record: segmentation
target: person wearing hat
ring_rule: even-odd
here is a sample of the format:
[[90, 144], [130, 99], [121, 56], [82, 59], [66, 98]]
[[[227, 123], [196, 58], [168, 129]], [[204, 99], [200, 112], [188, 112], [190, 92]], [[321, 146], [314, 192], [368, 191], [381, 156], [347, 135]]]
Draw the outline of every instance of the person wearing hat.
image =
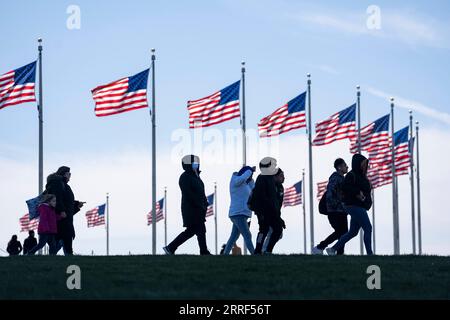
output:
[[[279, 199], [277, 194], [277, 190], [274, 177], [278, 173], [277, 162], [275, 158], [267, 157], [260, 160], [259, 167], [261, 172], [258, 176], [255, 183], [255, 187], [252, 194], [252, 206], [258, 219], [259, 229], [256, 242], [255, 254], [262, 254], [262, 248], [269, 229], [271, 227], [278, 232], [278, 228], [281, 223], [280, 219], [281, 213], [280, 209], [278, 205]], [[275, 234], [272, 237], [278, 241], [281, 231], [279, 235]], [[273, 248], [268, 247], [266, 251], [270, 253]]]
[[84, 202], [76, 201], [72, 190], [68, 183], [70, 181], [71, 175], [70, 168], [66, 166], [61, 166], [56, 172], [51, 174], [47, 177], [47, 181], [45, 193], [55, 195], [56, 199], [56, 204], [55, 208], [56, 214], [60, 216], [57, 226], [57, 239], [59, 243], [57, 250], [58, 252], [62, 245], [65, 255], [73, 255], [73, 249], [72, 245], [75, 238], [75, 232], [73, 224], [73, 216], [80, 210]]
[[196, 234], [200, 250], [200, 255], [209, 255], [210, 253], [207, 248], [206, 239], [206, 229], [205, 225], [208, 202], [205, 193], [204, 184], [200, 177], [200, 161], [198, 156], [192, 155], [187, 155], [182, 158], [182, 166], [184, 170], [179, 179], [179, 185], [182, 193], [181, 206], [183, 225], [186, 229], [186, 230], [179, 234], [170, 244], [163, 248], [166, 254], [170, 255], [174, 254], [178, 247]]
[[231, 201], [229, 209], [229, 217], [232, 223], [232, 230], [223, 254], [228, 255], [238, 239], [240, 234], [242, 234], [246, 246], [252, 255], [254, 252], [254, 248], [251, 237], [251, 233], [249, 229], [248, 220], [252, 216], [252, 212], [248, 206], [248, 199], [254, 187], [254, 182], [252, 178], [253, 174], [256, 169], [256, 167], [245, 166], [238, 171], [232, 174], [229, 187]]

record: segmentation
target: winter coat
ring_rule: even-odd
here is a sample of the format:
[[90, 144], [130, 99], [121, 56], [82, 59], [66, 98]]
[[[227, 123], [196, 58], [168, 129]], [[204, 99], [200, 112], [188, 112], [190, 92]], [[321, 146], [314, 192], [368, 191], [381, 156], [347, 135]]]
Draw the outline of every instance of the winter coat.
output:
[[59, 220], [57, 224], [58, 234], [60, 237], [71, 236], [73, 239], [75, 236], [75, 231], [73, 225], [73, 217], [79, 210], [79, 202], [75, 200], [73, 192], [71, 188], [62, 176], [56, 174], [52, 174], [47, 177], [46, 193], [56, 195], [56, 213], [59, 214], [62, 212], [66, 213], [67, 217]]
[[255, 185], [252, 196], [252, 202], [254, 203], [255, 213], [256, 214], [264, 219], [270, 220], [281, 216], [281, 207], [279, 203], [279, 196], [277, 195], [277, 191], [273, 175], [264, 175], [260, 174], [256, 180]]
[[[356, 206], [364, 208], [369, 211], [372, 205], [371, 191], [372, 187], [366, 175], [362, 172], [361, 168], [361, 164], [366, 158], [359, 154], [355, 154], [352, 159], [352, 169], [345, 177], [343, 186], [344, 200], [344, 204], [350, 206]], [[364, 202], [360, 200], [356, 197], [361, 191], [365, 198]]]
[[203, 181], [200, 179], [199, 175], [194, 171], [190, 165], [186, 164], [182, 164], [184, 170], [179, 179], [179, 185], [182, 195], [181, 204], [181, 208], [183, 220], [183, 227], [189, 227], [204, 223], [207, 220], [205, 219], [208, 203], [205, 193]]
[[45, 203], [42, 203], [38, 208], [39, 215], [39, 219], [38, 234], [57, 234], [57, 216], [54, 208]]
[[340, 212], [344, 213], [343, 200], [343, 192], [342, 190], [345, 177], [336, 172], [334, 172], [330, 177], [328, 181], [327, 189], [326, 193], [326, 197], [327, 213], [333, 213]]
[[23, 254], [25, 255], [38, 244], [37, 239], [34, 237], [29, 237], [24, 240], [23, 249]]
[[7, 248], [7, 252], [12, 256], [17, 255], [19, 255], [22, 250], [22, 246], [20, 242], [16, 240], [17, 241], [13, 241], [11, 240], [8, 244]]
[[251, 218], [252, 212], [248, 207], [248, 199], [255, 185], [253, 180], [247, 181], [251, 176], [253, 171], [249, 170], [246, 170], [243, 174], [239, 176], [237, 172], [233, 173], [231, 178], [229, 187], [231, 200], [229, 210], [229, 217], [240, 215], [244, 215]]

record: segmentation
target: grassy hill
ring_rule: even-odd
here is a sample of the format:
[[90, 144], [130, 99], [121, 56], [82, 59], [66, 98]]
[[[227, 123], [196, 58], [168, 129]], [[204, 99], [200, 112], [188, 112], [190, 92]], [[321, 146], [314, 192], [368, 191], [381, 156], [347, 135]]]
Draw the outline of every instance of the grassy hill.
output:
[[[80, 256], [68, 257], [56, 256], [14, 257], [0, 258], [0, 299], [450, 299], [450, 257], [422, 256], [349, 256], [337, 257], [294, 255], [254, 256], [184, 256], [122, 256], [100, 257]], [[81, 290], [68, 290], [66, 286], [67, 277], [66, 270], [69, 265], [78, 265], [81, 269]], [[381, 290], [368, 290], [366, 284], [369, 275], [365, 272], [369, 265], [378, 265], [381, 269]]]

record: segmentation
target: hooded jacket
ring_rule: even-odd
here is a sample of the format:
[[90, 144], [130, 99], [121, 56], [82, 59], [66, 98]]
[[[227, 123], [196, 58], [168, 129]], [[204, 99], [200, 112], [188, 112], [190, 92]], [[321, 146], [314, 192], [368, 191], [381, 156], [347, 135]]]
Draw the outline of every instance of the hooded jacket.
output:
[[[362, 207], [368, 210], [372, 207], [371, 189], [371, 185], [366, 175], [361, 168], [361, 164], [364, 160], [368, 160], [364, 156], [359, 154], [355, 154], [352, 159], [352, 169], [345, 177], [343, 185], [344, 201], [343, 201], [345, 205]], [[361, 191], [365, 197], [365, 201], [363, 202], [356, 197]]]
[[39, 217], [38, 234], [57, 234], [57, 218], [56, 214], [55, 209], [50, 206], [46, 203], [43, 203], [38, 207]]
[[208, 203], [205, 193], [204, 184], [200, 178], [198, 173], [193, 170], [191, 164], [181, 163], [184, 170], [179, 179], [179, 185], [182, 195], [181, 204], [181, 208], [183, 220], [183, 227], [189, 227], [204, 223], [207, 220], [205, 219]]
[[256, 180], [255, 185], [252, 196], [252, 201], [254, 204], [255, 214], [269, 220], [274, 219], [281, 216], [281, 207], [278, 194], [273, 175], [266, 175], [260, 174]]
[[244, 215], [251, 218], [252, 212], [248, 207], [247, 203], [250, 195], [254, 187], [254, 182], [252, 178], [249, 182], [248, 180], [252, 175], [253, 172], [250, 169], [240, 175], [236, 172], [233, 173], [230, 182], [230, 186], [229, 186], [231, 202], [230, 203], [229, 213], [229, 217], [240, 215]]

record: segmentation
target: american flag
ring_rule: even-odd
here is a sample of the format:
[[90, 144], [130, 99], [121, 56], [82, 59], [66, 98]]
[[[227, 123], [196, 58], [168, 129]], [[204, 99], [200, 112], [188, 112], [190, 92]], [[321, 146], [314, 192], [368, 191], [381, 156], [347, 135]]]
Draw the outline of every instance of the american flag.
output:
[[325, 182], [321, 182], [317, 183], [317, 199], [319, 199], [320, 200], [327, 189], [328, 181], [323, 181]]
[[96, 105], [95, 108], [95, 114], [99, 117], [111, 115], [148, 107], [147, 98], [147, 85], [149, 70], [149, 68], [135, 75], [118, 80], [105, 85], [98, 86], [91, 91]]
[[296, 206], [302, 204], [302, 181], [299, 181], [291, 187], [287, 188], [286, 189], [284, 193], [283, 204], [284, 207], [291, 206]]
[[214, 193], [208, 196], [207, 197], [208, 205], [206, 215], [206, 217], [213, 216], [214, 214]]
[[[164, 219], [164, 197], [157, 202], [156, 203], [156, 222], [158, 222]], [[147, 215], [147, 225], [151, 225], [153, 221], [152, 218], [152, 211], [150, 211]]]
[[316, 124], [316, 136], [313, 141], [313, 145], [317, 146], [329, 144], [335, 141], [340, 140], [347, 138], [354, 138], [356, 133], [355, 129], [356, 109], [356, 104], [353, 105], [339, 112], [334, 114], [327, 119]]
[[[361, 151], [373, 151], [371, 150], [387, 147], [390, 145], [389, 138], [389, 123], [390, 115], [388, 114], [378, 119], [373, 122], [362, 128], [360, 133], [361, 137]], [[350, 153], [354, 154], [358, 152], [358, 145], [357, 136], [356, 135], [351, 141]]]
[[32, 102], [36, 101], [35, 94], [35, 83], [36, 61], [2, 75], [0, 75], [0, 109], [13, 105], [28, 102]]
[[105, 212], [106, 204], [103, 204], [93, 209], [86, 212], [86, 216], [88, 228], [103, 225], [105, 225]]
[[273, 113], [260, 120], [258, 127], [260, 137], [268, 137], [277, 135], [295, 129], [306, 127], [306, 115], [305, 110], [306, 96], [306, 92], [304, 92], [273, 112]]
[[227, 121], [234, 118], [240, 117], [239, 99], [240, 81], [238, 81], [223, 89], [208, 96], [197, 100], [189, 100], [187, 106], [189, 114], [189, 128], [193, 128], [206, 127]]
[[[368, 177], [372, 184], [373, 188], [377, 188], [392, 183], [392, 151], [390, 146], [393, 139], [389, 139], [390, 145], [387, 147], [379, 149], [374, 152], [369, 153], [369, 158], [370, 168], [368, 172]], [[413, 141], [410, 141], [408, 135], [409, 131], [409, 127], [406, 127], [394, 133], [394, 143], [395, 175], [398, 176], [408, 174], [410, 165], [412, 151]]]
[[36, 218], [31, 220], [29, 219], [29, 215], [28, 213], [23, 216], [20, 219], [21, 232], [32, 231], [30, 230], [35, 230], [38, 228], [39, 222], [39, 217]]

